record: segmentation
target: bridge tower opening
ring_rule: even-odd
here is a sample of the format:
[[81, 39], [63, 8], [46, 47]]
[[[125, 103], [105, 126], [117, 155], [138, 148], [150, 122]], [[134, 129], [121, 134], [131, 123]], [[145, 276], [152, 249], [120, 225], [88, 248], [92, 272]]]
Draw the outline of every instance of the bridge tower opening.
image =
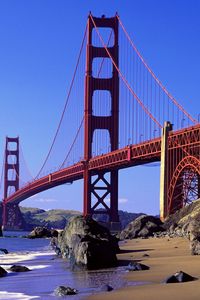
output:
[[[119, 228], [118, 203], [118, 170], [104, 171], [100, 170], [93, 172], [88, 169], [89, 161], [92, 156], [92, 146], [94, 131], [97, 130], [106, 130], [109, 132], [110, 144], [110, 150], [113, 151], [118, 149], [119, 129], [119, 78], [118, 73], [107, 53], [104, 47], [100, 47], [94, 46], [92, 37], [93, 30], [96, 30], [94, 23], [96, 24], [97, 28], [105, 29], [106, 28], [113, 30], [114, 36], [114, 40], [113, 45], [108, 49], [112, 54], [113, 60], [118, 67], [118, 58], [119, 54], [118, 43], [118, 20], [117, 16], [110, 18], [103, 17], [99, 18], [89, 16], [88, 18], [87, 37], [86, 70], [85, 81], [85, 93], [84, 116], [84, 169], [84, 216], [90, 216], [94, 214], [107, 214], [109, 217], [110, 226], [112, 230]], [[110, 93], [111, 97], [111, 115], [100, 115], [96, 116], [93, 111], [94, 95], [96, 91], [106, 91]], [[93, 67], [93, 61], [100, 58], [109, 59], [112, 65], [112, 77], [102, 77], [98, 78], [94, 76]], [[104, 209], [98, 209], [100, 207]], [[94, 200], [92, 204], [92, 199]]]
[[19, 189], [19, 138], [14, 138], [6, 137], [5, 155], [4, 170], [4, 189], [3, 212], [3, 226], [4, 230], [17, 230], [22, 228], [23, 224], [23, 219], [19, 208], [18, 203], [6, 203], [6, 199], [9, 197], [10, 191], [15, 192]]

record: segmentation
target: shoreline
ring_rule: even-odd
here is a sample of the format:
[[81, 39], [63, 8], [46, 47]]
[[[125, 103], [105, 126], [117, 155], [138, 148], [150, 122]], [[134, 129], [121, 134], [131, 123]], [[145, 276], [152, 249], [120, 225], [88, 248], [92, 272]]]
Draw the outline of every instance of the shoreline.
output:
[[[121, 252], [118, 256], [119, 263], [128, 265], [128, 261], [136, 261], [144, 264], [150, 267], [150, 269], [142, 271], [128, 272], [124, 275], [126, 280], [131, 283], [131, 282], [138, 283], [138, 285], [129, 285], [128, 287], [110, 292], [97, 294], [87, 297], [88, 300], [112, 300], [110, 299], [119, 300], [124, 299], [129, 300], [136, 299], [143, 300], [156, 299], [168, 300], [169, 296], [173, 297], [177, 300], [199, 300], [200, 294], [200, 286], [199, 282], [200, 278], [200, 266], [199, 268], [200, 256], [191, 256], [189, 246], [189, 241], [183, 238], [179, 238], [159, 237], [161, 238], [138, 239], [128, 240], [120, 246]], [[178, 271], [183, 271], [198, 279], [194, 281], [182, 283], [172, 283], [168, 284], [162, 283], [165, 279]], [[146, 282], [141, 286], [140, 282]]]

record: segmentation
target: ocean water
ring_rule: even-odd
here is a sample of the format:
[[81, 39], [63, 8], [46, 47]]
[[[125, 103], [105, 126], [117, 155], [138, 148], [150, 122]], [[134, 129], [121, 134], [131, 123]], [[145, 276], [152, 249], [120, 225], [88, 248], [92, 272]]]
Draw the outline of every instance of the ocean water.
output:
[[[0, 248], [6, 248], [9, 252], [9, 254], [0, 254], [0, 265], [9, 272], [7, 276], [0, 278], [0, 300], [15, 299], [25, 300], [34, 299], [41, 299], [45, 300], [56, 299], [62, 299], [62, 297], [54, 296], [54, 291], [59, 285], [69, 286], [78, 290], [78, 294], [74, 296], [66, 296], [75, 300], [87, 298], [88, 295], [99, 293], [101, 288], [105, 284], [109, 284], [115, 289], [116, 289], [130, 285], [134, 285], [134, 283], [126, 282], [123, 277], [126, 271], [124, 267], [121, 267], [109, 269], [104, 269], [96, 271], [71, 271], [68, 262], [57, 257], [50, 247], [50, 239], [27, 239], [18, 236], [27, 234], [24, 232], [4, 232], [4, 237], [0, 238]], [[8, 271], [9, 267], [14, 264], [25, 265], [32, 271], [29, 272], [15, 273]], [[13, 236], [15, 237], [9, 237], [8, 235]]]

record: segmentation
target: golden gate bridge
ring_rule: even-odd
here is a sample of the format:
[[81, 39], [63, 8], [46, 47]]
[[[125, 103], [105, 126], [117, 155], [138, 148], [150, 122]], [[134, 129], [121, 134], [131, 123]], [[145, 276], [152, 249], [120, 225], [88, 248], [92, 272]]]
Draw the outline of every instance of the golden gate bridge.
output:
[[20, 202], [38, 193], [56, 186], [82, 179], [84, 183], [83, 199], [84, 205], [83, 212], [86, 217], [99, 213], [107, 214], [112, 229], [119, 227], [118, 204], [118, 173], [120, 169], [161, 161], [160, 184], [160, 217], [163, 219], [191, 201], [200, 197], [200, 123], [189, 114], [171, 94], [153, 72], [135, 45], [117, 13], [112, 19], [104, 16], [97, 18], [90, 13], [88, 19], [79, 53], [65, 103], [57, 129], [50, 148], [40, 169], [35, 177], [30, 180], [25, 172], [25, 165], [20, 145], [19, 138], [6, 138], [4, 162], [1, 179], [1, 183], [3, 211], [2, 220], [5, 229], [19, 229], [22, 225], [21, 213], [18, 206]]

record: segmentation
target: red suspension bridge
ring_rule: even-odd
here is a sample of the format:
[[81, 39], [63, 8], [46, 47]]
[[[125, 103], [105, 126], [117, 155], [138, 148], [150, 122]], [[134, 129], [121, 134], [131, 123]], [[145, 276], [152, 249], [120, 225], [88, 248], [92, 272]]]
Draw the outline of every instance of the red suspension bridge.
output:
[[[27, 182], [27, 176], [24, 172], [22, 152], [19, 143], [19, 138], [7, 138], [2, 176], [4, 180], [3, 211], [3, 226], [8, 229], [22, 227], [22, 219], [18, 205], [22, 201], [35, 194], [59, 185], [81, 179], [84, 181], [84, 215], [89, 216], [98, 213], [107, 214], [112, 228], [118, 227], [119, 223], [118, 208], [118, 171], [121, 169], [154, 162], [161, 161], [160, 184], [160, 215], [163, 219], [187, 203], [200, 197], [200, 125], [179, 103], [169, 92], [149, 67], [131, 39], [118, 15], [112, 18], [101, 17], [97, 19], [90, 14], [88, 20], [74, 72], [63, 111], [49, 151], [36, 177]], [[52, 166], [57, 166], [53, 171]]]

